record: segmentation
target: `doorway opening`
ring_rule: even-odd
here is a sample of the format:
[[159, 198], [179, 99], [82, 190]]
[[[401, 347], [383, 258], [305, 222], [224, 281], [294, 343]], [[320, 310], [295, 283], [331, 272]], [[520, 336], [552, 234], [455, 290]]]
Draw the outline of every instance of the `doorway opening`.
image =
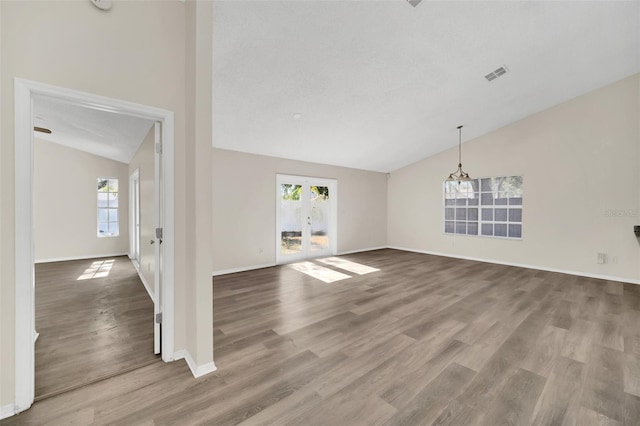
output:
[[285, 175], [277, 174], [276, 181], [276, 264], [289, 263], [305, 259], [336, 254], [337, 246], [337, 181], [332, 179]]
[[[173, 361], [175, 357], [173, 329], [174, 297], [174, 206], [173, 113], [170, 111], [21, 79], [15, 79], [15, 216], [16, 239], [15, 244], [15, 372], [15, 408], [18, 413], [30, 407], [35, 398], [35, 341], [38, 335], [35, 328], [35, 297], [34, 202], [34, 103], [40, 96], [94, 110], [150, 120], [156, 123], [154, 128], [162, 130], [155, 134], [156, 162], [162, 166], [163, 175], [155, 190], [158, 202], [157, 215], [162, 220], [156, 230], [154, 240], [159, 247], [162, 241], [162, 249], [156, 248], [158, 267], [163, 269], [156, 276], [155, 287], [158, 291], [153, 299], [154, 312], [159, 314], [149, 318], [149, 325], [162, 322], [162, 327], [155, 325], [154, 330], [158, 329], [154, 344], [162, 347], [162, 360]], [[117, 271], [118, 258], [95, 259], [102, 264], [92, 269], [91, 265], [86, 270], [95, 269], [95, 274], [89, 273], [80, 275], [93, 278]], [[111, 217], [107, 221], [108, 233], [111, 233]], [[77, 283], [86, 283], [91, 280], [87, 278]], [[122, 180], [126, 183], [126, 175]]]

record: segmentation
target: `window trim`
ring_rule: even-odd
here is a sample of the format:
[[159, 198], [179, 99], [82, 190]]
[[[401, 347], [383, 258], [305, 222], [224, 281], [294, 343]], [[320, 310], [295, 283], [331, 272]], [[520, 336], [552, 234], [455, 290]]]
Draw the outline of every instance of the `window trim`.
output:
[[[118, 207], [115, 208], [117, 212], [117, 222], [112, 222], [108, 221], [107, 224], [116, 223], [118, 228], [118, 232], [114, 234], [100, 234], [100, 224], [106, 222], [100, 222], [100, 209], [105, 210], [114, 209], [109, 207], [99, 207], [99, 196], [100, 190], [96, 190], [96, 232], [98, 238], [111, 238], [120, 236], [120, 204], [118, 201]], [[96, 179], [96, 183], [101, 180], [113, 180], [117, 181], [118, 187], [118, 191], [114, 194], [120, 194], [120, 179], [116, 177], [98, 176]], [[106, 193], [112, 193], [111, 191]]]
[[[458, 205], [446, 206], [446, 201], [445, 180], [442, 183], [442, 191], [441, 224], [442, 222], [441, 234], [448, 236], [474, 237], [505, 240], [516, 241], [522, 241], [524, 238], [524, 208], [525, 202], [523, 193], [522, 204], [518, 205], [513, 206], [521, 211], [521, 222], [509, 222], [508, 218], [510, 207], [509, 203], [503, 206], [507, 209], [507, 221], [482, 221], [482, 212], [481, 195], [478, 199], [478, 205], [473, 207], [477, 207], [478, 211], [478, 220], [473, 222], [477, 222], [478, 226], [478, 234], [461, 234], [453, 232], [446, 232], [446, 222], [453, 222], [455, 227], [456, 220], [446, 220], [446, 207], [452, 208], [463, 207]], [[499, 224], [509, 225], [509, 223], [521, 225], [520, 237], [516, 237], [489, 235], [482, 235], [482, 223]], [[505, 174], [507, 175], [484, 176], [472, 178], [473, 181], [478, 181], [478, 194], [484, 193], [481, 190], [481, 179], [490, 179], [512, 177], [518, 177], [522, 178], [522, 185], [524, 193], [524, 174]], [[496, 205], [492, 204], [490, 208], [495, 211]], [[471, 206], [465, 205], [464, 207], [467, 209]], [[471, 222], [468, 219], [465, 223]], [[501, 208], [501, 205], [496, 206]]]

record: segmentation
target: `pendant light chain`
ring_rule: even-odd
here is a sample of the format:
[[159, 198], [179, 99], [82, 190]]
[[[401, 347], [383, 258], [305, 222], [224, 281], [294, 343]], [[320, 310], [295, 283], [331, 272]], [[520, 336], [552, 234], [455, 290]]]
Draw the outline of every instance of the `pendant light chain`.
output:
[[459, 134], [459, 160], [458, 167], [456, 171], [450, 174], [446, 181], [455, 181], [459, 183], [462, 182], [471, 181], [472, 179], [467, 173], [463, 171], [462, 167], [461, 158], [461, 131], [463, 124], [457, 127]]

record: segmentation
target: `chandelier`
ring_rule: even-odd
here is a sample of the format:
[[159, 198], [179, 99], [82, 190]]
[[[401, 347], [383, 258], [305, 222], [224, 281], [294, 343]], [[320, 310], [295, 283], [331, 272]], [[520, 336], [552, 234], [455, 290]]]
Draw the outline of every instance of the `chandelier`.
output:
[[459, 134], [459, 161], [457, 170], [450, 174], [446, 180], [450, 182], [455, 180], [457, 183], [471, 181], [472, 179], [467, 173], [463, 171], [462, 167], [461, 158], [461, 131], [463, 124], [457, 127]]

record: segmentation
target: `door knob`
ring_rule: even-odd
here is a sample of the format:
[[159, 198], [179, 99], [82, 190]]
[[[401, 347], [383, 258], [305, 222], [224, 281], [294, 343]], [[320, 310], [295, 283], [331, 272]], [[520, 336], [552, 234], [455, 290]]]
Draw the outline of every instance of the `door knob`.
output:
[[155, 240], [150, 240], [150, 244], [154, 244], [155, 242]]

